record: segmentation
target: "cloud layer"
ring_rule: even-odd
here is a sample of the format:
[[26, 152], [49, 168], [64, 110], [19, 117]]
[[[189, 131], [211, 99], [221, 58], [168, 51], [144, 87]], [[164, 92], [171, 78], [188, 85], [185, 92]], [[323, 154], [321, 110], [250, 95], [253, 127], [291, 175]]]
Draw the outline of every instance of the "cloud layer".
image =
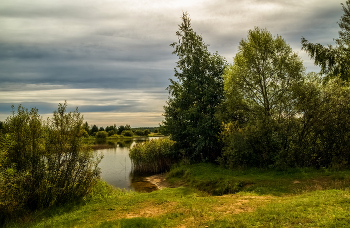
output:
[[133, 126], [157, 126], [162, 119], [162, 108], [168, 96], [165, 89], [169, 83], [168, 79], [173, 77], [173, 69], [178, 58], [171, 54], [172, 48], [168, 45], [177, 40], [175, 34], [182, 12], [187, 11], [191, 16], [193, 28], [203, 36], [205, 43], [210, 44], [209, 51], [217, 51], [231, 62], [238, 48], [239, 41], [247, 36], [247, 31], [255, 26], [266, 28], [274, 34], [282, 35], [295, 51], [301, 55], [308, 70], [318, 71], [306, 54], [300, 51], [300, 40], [302, 36], [313, 42], [332, 44], [337, 35], [338, 30], [337, 22], [342, 14], [340, 0], [312, 0], [308, 1], [284, 0], [223, 0], [219, 1], [199, 0], [120, 0], [116, 1], [108, 0], [95, 1], [41, 0], [26, 1], [22, 0], [2, 0], [0, 4], [0, 90], [0, 120], [5, 118], [11, 110], [11, 104], [17, 105], [21, 103], [28, 107], [38, 106], [40, 113], [46, 114], [52, 112], [60, 101], [68, 100], [69, 106], [78, 106], [92, 124], [108, 125], [128, 121]]

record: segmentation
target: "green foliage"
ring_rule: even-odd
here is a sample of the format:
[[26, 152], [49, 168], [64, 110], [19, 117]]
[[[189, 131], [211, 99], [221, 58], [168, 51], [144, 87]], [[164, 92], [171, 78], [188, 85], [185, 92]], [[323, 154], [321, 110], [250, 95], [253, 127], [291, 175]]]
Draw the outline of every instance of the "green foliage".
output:
[[0, 121], [0, 132], [4, 129], [4, 125], [2, 121]]
[[87, 121], [83, 124], [82, 129], [83, 127], [83, 131], [84, 129], [88, 134], [89, 136], [90, 134], [90, 128]]
[[95, 125], [93, 125], [92, 129], [91, 127], [90, 135], [91, 135], [95, 136], [98, 131], [98, 127]]
[[350, 1], [347, 0], [345, 4], [341, 3], [344, 13], [339, 23], [338, 23], [341, 30], [339, 33], [339, 37], [336, 41], [336, 45], [334, 48], [332, 45], [324, 46], [318, 43], [311, 43], [303, 37], [301, 42], [303, 47], [301, 49], [305, 50], [314, 61], [315, 64], [321, 66], [321, 73], [326, 75], [326, 79], [329, 80], [330, 78], [339, 77], [344, 80], [349, 81], [350, 79], [350, 50], [349, 52], [350, 44], [349, 34], [350, 30]]
[[99, 131], [97, 132], [95, 137], [98, 139], [106, 139], [108, 135], [109, 134], [105, 131]]
[[111, 130], [109, 130], [108, 132], [108, 136], [112, 136], [117, 133], [115, 132], [117, 131]]
[[84, 138], [88, 138], [89, 136], [88, 132], [86, 130], [82, 129], [80, 133]]
[[[350, 131], [350, 106], [348, 101], [350, 98], [350, 84], [343, 81], [339, 78], [330, 79], [327, 84], [322, 84], [322, 80], [317, 74], [310, 74], [290, 87], [288, 103], [284, 102], [283, 105], [288, 109], [281, 109], [280, 117], [272, 114], [268, 122], [269, 125], [264, 125], [264, 119], [257, 121], [253, 118], [247, 118], [246, 122], [237, 120], [224, 124], [221, 135], [226, 145], [221, 157], [217, 160], [228, 168], [257, 166], [260, 167], [276, 167], [284, 169], [288, 167], [314, 167], [319, 168], [323, 167], [344, 168], [349, 167], [349, 155], [350, 143], [349, 145]], [[238, 109], [243, 117], [249, 114], [248, 109], [242, 111]], [[232, 98], [232, 107], [237, 101]], [[278, 107], [277, 103], [274, 107]], [[265, 116], [261, 113], [261, 117]]]
[[132, 137], [134, 134], [132, 130], [123, 130], [122, 135], [128, 137]]
[[80, 199], [89, 193], [99, 177], [99, 170], [97, 166], [100, 159], [95, 157], [92, 150], [84, 145], [82, 141], [83, 119], [78, 110], [72, 113], [66, 113], [66, 103], [59, 105], [58, 110], [54, 112], [53, 117], [44, 122], [35, 108], [30, 111], [19, 106], [17, 112], [13, 111], [13, 115], [8, 117], [5, 122], [6, 134], [0, 134], [0, 222], [13, 216], [15, 216], [23, 210], [32, 210], [49, 207], [56, 204], [60, 204]]
[[144, 172], [157, 173], [169, 170], [172, 164], [176, 163], [179, 159], [179, 155], [174, 149], [174, 144], [175, 142], [169, 139], [165, 138], [161, 139], [146, 141], [148, 142], [136, 144], [133, 148], [130, 149], [129, 155], [133, 164], [134, 171], [139, 172]]
[[221, 161], [231, 167], [237, 166], [262, 166], [266, 167], [275, 163], [276, 157], [281, 150], [285, 150], [289, 143], [285, 137], [289, 133], [289, 129], [297, 113], [293, 110], [294, 101], [293, 88], [298, 86], [302, 82], [304, 68], [301, 60], [292, 50], [282, 37], [278, 36], [274, 38], [271, 33], [264, 29], [256, 28], [248, 32], [248, 37], [240, 42], [239, 51], [235, 57], [233, 64], [225, 70], [224, 81], [226, 99], [220, 114], [222, 120], [227, 124], [223, 126], [222, 138], [226, 145], [223, 154]]
[[224, 59], [216, 53], [212, 54], [208, 51], [207, 46], [203, 41], [202, 37], [195, 32], [192, 28], [188, 14], [184, 13], [182, 17], [182, 23], [179, 27], [179, 31], [175, 32], [180, 42], [171, 44], [174, 49], [173, 53], [179, 57], [175, 71], [175, 77], [179, 80], [177, 81], [170, 79], [171, 83], [168, 88], [170, 96], [166, 106], [164, 106], [165, 114], [165, 119], [164, 124], [166, 129], [176, 143], [177, 149], [183, 151], [185, 156], [194, 161], [209, 160], [214, 161], [220, 153], [221, 147], [218, 141], [219, 123], [215, 116], [217, 109], [223, 98], [223, 83], [222, 74], [226, 63]]
[[106, 132], [110, 132], [113, 131], [113, 134], [112, 135], [117, 133], [117, 131], [116, 124], [110, 126], [107, 126], [105, 129]]
[[126, 124], [125, 126], [121, 125], [118, 127], [117, 132], [118, 135], [122, 135], [123, 131], [126, 130], [128, 131], [132, 129], [131, 128], [130, 125]]
[[146, 135], [143, 133], [145, 132], [141, 130], [137, 130], [133, 133], [135, 133], [135, 135], [141, 136]]
[[293, 136], [288, 160], [300, 166], [327, 167], [331, 166], [335, 168], [340, 168], [349, 167], [350, 163], [349, 153], [350, 147], [350, 117], [350, 103], [348, 102], [350, 98], [350, 83], [345, 82], [338, 78], [333, 78], [324, 86], [319, 79], [310, 80], [297, 88], [296, 93], [298, 97], [296, 108], [301, 117], [295, 125], [296, 132]]
[[125, 129], [126, 128], [122, 125], [121, 124], [118, 128], [117, 133], [119, 135], [123, 134], [122, 133]]

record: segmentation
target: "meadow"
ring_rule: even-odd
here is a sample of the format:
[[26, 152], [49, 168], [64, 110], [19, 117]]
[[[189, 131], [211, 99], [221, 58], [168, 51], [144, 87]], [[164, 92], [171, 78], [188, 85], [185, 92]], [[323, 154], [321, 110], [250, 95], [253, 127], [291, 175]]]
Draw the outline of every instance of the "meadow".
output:
[[101, 181], [95, 187], [92, 193], [80, 201], [63, 206], [54, 207], [23, 216], [20, 221], [8, 224], [7, 227], [302, 227], [346, 227], [350, 222], [350, 171], [335, 171], [324, 169], [292, 169], [281, 171], [252, 169], [242, 170], [228, 170], [215, 165], [202, 163], [191, 165], [179, 165], [166, 174], [167, 180], [170, 184], [180, 186], [176, 188], [167, 188], [149, 193], [128, 192], [124, 190], [114, 188]]

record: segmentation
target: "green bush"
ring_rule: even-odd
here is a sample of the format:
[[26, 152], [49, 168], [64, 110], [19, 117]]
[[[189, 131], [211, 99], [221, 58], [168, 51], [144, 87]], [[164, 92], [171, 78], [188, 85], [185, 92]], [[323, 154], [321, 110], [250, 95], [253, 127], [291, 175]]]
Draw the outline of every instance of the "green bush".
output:
[[349, 155], [350, 147], [350, 83], [345, 82], [338, 78], [330, 80], [327, 84], [323, 84], [319, 78], [306, 78], [304, 82], [299, 84], [293, 88], [292, 105], [289, 106], [291, 115], [286, 115], [282, 118], [270, 118], [268, 125], [258, 121], [250, 121], [244, 124], [240, 124], [237, 122], [224, 124], [221, 137], [225, 145], [222, 155], [217, 161], [228, 168], [241, 167], [285, 168], [290, 167], [312, 167], [319, 168], [323, 167], [342, 168], [350, 167], [350, 159]]
[[98, 139], [106, 139], [108, 135], [109, 134], [105, 131], [101, 131], [97, 132], [95, 137]]
[[128, 137], [132, 137], [134, 134], [132, 130], [124, 130], [122, 133], [122, 135]]
[[140, 130], [136, 130], [135, 133], [135, 135], [141, 136], [145, 135], [144, 132], [145, 131]]
[[6, 134], [0, 134], [0, 224], [14, 216], [27, 210], [34, 210], [68, 202], [82, 198], [89, 193], [99, 177], [100, 170], [97, 166], [101, 158], [96, 158], [91, 148], [83, 145], [83, 138], [82, 129], [83, 119], [78, 110], [66, 114], [66, 103], [59, 104], [58, 111], [54, 112], [53, 117], [44, 122], [38, 113], [38, 109], [32, 109], [29, 111], [20, 105], [16, 113], [6, 119], [5, 124]]
[[112, 136], [117, 133], [116, 132], [115, 130], [109, 130], [108, 132], [108, 136]]
[[157, 140], [152, 140], [142, 143], [137, 144], [130, 150], [129, 155], [133, 164], [134, 171], [139, 172], [144, 172], [157, 173], [169, 170], [172, 164], [176, 163], [179, 159], [179, 154], [174, 150], [174, 146], [175, 142], [169, 139], [155, 139]]

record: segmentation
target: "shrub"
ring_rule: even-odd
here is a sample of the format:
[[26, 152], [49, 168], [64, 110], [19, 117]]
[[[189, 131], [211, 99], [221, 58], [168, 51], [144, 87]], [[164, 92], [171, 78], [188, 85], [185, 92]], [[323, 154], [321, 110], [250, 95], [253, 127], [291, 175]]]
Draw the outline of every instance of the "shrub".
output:
[[338, 78], [330, 80], [327, 84], [323, 84], [319, 78], [305, 78], [305, 82], [299, 84], [293, 88], [293, 103], [290, 107], [290, 112], [293, 115], [285, 115], [281, 118], [271, 118], [268, 125], [264, 125], [257, 121], [253, 121], [243, 124], [237, 122], [224, 124], [223, 130], [221, 133], [222, 139], [225, 145], [222, 155], [218, 160], [221, 164], [229, 168], [238, 167], [256, 167], [271, 168], [304, 167], [313, 167], [318, 168], [322, 167], [345, 168], [350, 166], [350, 159], [349, 155], [350, 147], [350, 102], [350, 83], [345, 82]]
[[21, 106], [19, 106], [16, 114], [13, 110], [13, 115], [7, 118], [5, 122], [6, 134], [0, 134], [0, 223], [19, 213], [23, 210], [34, 210], [48, 207], [57, 204], [61, 204], [84, 197], [90, 192], [93, 186], [99, 178], [99, 169], [97, 166], [101, 159], [95, 157], [93, 151], [88, 147], [84, 145], [82, 140], [83, 134], [81, 134], [82, 130], [83, 119], [77, 109], [75, 112], [65, 113], [67, 104], [59, 104], [58, 111], [54, 112], [53, 117], [45, 122], [41, 119], [37, 109], [33, 109], [29, 112]]
[[108, 132], [108, 136], [113, 136], [115, 134], [115, 130], [109, 130]]
[[132, 130], [124, 130], [122, 133], [122, 135], [128, 137], [132, 137], [134, 134]]
[[135, 133], [136, 135], [141, 136], [145, 135], [144, 132], [145, 131], [140, 130], [136, 130]]
[[97, 132], [95, 137], [98, 139], [106, 139], [108, 135], [109, 134], [105, 131], [101, 131]]
[[137, 172], [144, 172], [157, 173], [169, 170], [172, 164], [176, 163], [179, 159], [179, 154], [174, 150], [174, 146], [175, 142], [169, 139], [158, 139], [156, 140], [152, 140], [142, 143], [137, 144], [130, 150], [129, 155], [131, 159], [133, 166], [133, 170]]

